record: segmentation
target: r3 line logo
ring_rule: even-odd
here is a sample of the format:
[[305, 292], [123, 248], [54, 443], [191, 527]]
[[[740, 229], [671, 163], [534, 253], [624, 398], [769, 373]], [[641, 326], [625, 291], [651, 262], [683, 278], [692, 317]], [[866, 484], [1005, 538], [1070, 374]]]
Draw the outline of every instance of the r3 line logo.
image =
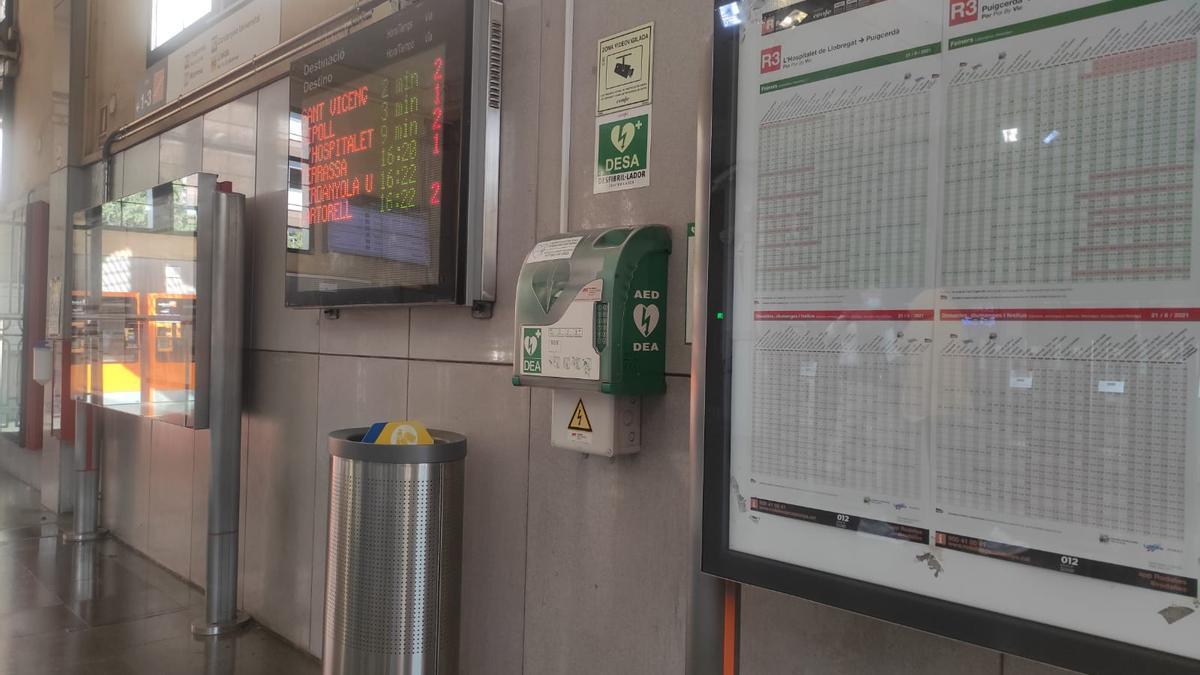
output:
[[988, 20], [1000, 16], [1012, 16], [1022, 13], [1025, 9], [1026, 0], [950, 0], [949, 26], [953, 26], [980, 20]]
[[979, 7], [978, 0], [950, 0], [950, 12], [949, 25], [952, 26], [977, 20]]
[[761, 54], [760, 69], [760, 74], [777, 71], [781, 69], [781, 45], [762, 50]]

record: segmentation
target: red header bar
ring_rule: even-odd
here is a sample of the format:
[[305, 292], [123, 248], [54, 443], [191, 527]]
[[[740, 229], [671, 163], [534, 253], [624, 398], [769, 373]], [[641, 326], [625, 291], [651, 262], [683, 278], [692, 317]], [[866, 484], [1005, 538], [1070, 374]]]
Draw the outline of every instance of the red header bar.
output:
[[940, 319], [944, 321], [979, 320], [1014, 321], [1136, 321], [1159, 322], [1200, 322], [1200, 308], [1171, 308], [1152, 307], [1148, 308], [1070, 308], [1048, 309], [1014, 309], [992, 310], [988, 309], [940, 310]]
[[930, 321], [934, 319], [933, 309], [908, 309], [894, 310], [797, 310], [755, 311], [754, 316], [755, 321]]

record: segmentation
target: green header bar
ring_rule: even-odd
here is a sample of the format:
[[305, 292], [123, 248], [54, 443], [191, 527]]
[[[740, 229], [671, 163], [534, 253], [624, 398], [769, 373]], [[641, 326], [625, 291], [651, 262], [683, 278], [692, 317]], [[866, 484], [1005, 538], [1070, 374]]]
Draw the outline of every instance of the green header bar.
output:
[[839, 76], [921, 57], [937, 54], [941, 52], [941, 42], [930, 44], [841, 65], [760, 85], [760, 95]]
[[949, 50], [983, 43], [1083, 20], [1156, 3], [1164, 0], [1110, 0], [1102, 3], [1018, 23], [1003, 27], [951, 39], [948, 43]]

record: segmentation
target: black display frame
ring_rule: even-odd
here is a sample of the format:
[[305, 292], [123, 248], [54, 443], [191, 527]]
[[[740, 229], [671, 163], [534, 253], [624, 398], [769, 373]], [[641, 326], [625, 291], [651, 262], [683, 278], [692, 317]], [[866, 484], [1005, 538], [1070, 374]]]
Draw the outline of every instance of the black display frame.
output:
[[[455, 0], [437, 4], [439, 11], [459, 12], [447, 21], [447, 26], [457, 26], [444, 35], [446, 98], [443, 115], [443, 156], [438, 283], [424, 286], [385, 286], [331, 291], [301, 291], [295, 276], [288, 271], [292, 255], [312, 256], [316, 242], [310, 233], [310, 250], [306, 252], [287, 249], [285, 241], [285, 306], [295, 308], [326, 308], [385, 305], [431, 304], [461, 304], [465, 302], [469, 198], [471, 127], [471, 111], [478, 102], [473, 100], [472, 64], [477, 55], [473, 39], [473, 27], [479, 11], [483, 11], [476, 0]], [[303, 96], [303, 65], [345, 49], [346, 55], [339, 66], [357, 64], [355, 57], [372, 49], [372, 39], [385, 38], [387, 31], [423, 11], [432, 0], [425, 0], [411, 5], [292, 62], [289, 77], [289, 113], [302, 112], [293, 105]], [[375, 63], [361, 73], [369, 74], [406, 58], [406, 54], [384, 63]], [[461, 89], [452, 85], [462, 81]]]
[[738, 107], [739, 26], [724, 27], [719, 8], [730, 0], [717, 0], [714, 4], [708, 228], [706, 264], [708, 284], [703, 293], [706, 301], [703, 403], [703, 483], [701, 569], [706, 574], [799, 597], [829, 606], [1009, 654], [1083, 672], [1115, 675], [1141, 671], [1169, 675], [1200, 672], [1200, 661], [1165, 652], [1089, 634], [733, 550], [729, 544], [733, 331], [732, 312]]

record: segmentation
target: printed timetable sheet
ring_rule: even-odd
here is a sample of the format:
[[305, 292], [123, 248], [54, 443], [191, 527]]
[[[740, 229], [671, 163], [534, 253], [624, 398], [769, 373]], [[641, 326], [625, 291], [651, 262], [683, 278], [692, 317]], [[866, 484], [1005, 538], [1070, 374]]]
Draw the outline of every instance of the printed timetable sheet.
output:
[[941, 310], [936, 328], [938, 352], [936, 373], [933, 454], [937, 533], [972, 536], [986, 543], [963, 551], [987, 555], [987, 545], [1018, 545], [1094, 561], [1115, 575], [1117, 566], [1173, 574], [1179, 587], [1195, 597], [1195, 551], [1189, 551], [1189, 449], [1194, 443], [1194, 401], [1197, 394], [1197, 310], [1105, 310], [1103, 320], [1088, 319], [1094, 310], [1024, 310]]
[[929, 192], [933, 79], [906, 80], [899, 77], [868, 92], [836, 91], [804, 96], [802, 91], [781, 101], [760, 130], [758, 207], [760, 223], [756, 283], [762, 295], [784, 297], [809, 290], [867, 288], [919, 288], [925, 285]]
[[736, 550], [1200, 659], [1200, 618], [1180, 620], [1199, 608], [1200, 548], [1200, 282], [1196, 187], [1199, 0], [1013, 0], [963, 3], [918, 0], [765, 2], [744, 26], [739, 82], [737, 214], [734, 270], [730, 546]]

